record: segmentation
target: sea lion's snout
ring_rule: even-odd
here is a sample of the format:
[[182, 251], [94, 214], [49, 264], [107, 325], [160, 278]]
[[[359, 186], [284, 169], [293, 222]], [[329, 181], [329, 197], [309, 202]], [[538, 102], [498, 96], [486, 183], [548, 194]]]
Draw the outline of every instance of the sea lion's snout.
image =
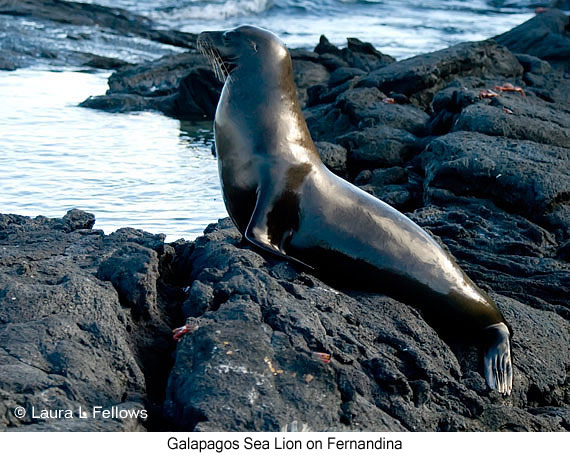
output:
[[222, 82], [224, 82], [234, 67], [233, 61], [236, 57], [235, 50], [228, 41], [227, 35], [227, 31], [205, 31], [199, 34], [196, 44], [199, 52], [207, 58], [215, 73], [217, 78]]
[[217, 31], [202, 31], [198, 36], [196, 44], [199, 51], [203, 54], [207, 48], [216, 46], [215, 42], [219, 41], [218, 36], [221, 33]]
[[219, 51], [221, 40], [221, 36], [222, 32], [216, 31], [205, 31], [200, 33], [197, 39], [196, 44], [198, 51], [202, 54], [208, 57], [211, 52], [216, 51], [219, 55]]
[[197, 39], [197, 48], [201, 53], [206, 55], [210, 52], [215, 51], [222, 59], [230, 59], [238, 57], [240, 53], [240, 47], [239, 34], [233, 30], [223, 30], [219, 31], [205, 31], [200, 33]]

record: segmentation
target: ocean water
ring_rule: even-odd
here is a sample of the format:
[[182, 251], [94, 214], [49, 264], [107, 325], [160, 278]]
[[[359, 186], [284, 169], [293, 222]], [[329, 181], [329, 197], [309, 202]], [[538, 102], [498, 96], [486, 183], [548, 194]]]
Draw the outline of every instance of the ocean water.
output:
[[[443, 48], [462, 41], [481, 40], [501, 33], [525, 21], [533, 15], [533, 11], [527, 6], [541, 4], [539, 0], [531, 2], [522, 0], [506, 2], [478, 0], [98, 0], [94, 2], [124, 8], [150, 17], [164, 26], [195, 33], [205, 30], [229, 28], [246, 23], [264, 27], [277, 33], [289, 47], [313, 48], [323, 33], [333, 44], [344, 45], [347, 37], [355, 37], [370, 42], [384, 52], [400, 59], [424, 52]], [[512, 5], [508, 7], [490, 6], [502, 4]]]
[[126, 225], [157, 233], [165, 233], [170, 241], [180, 238], [192, 239], [201, 233], [207, 224], [225, 215], [217, 173], [217, 163], [211, 152], [213, 138], [210, 122], [181, 122], [156, 113], [114, 114], [78, 107], [79, 103], [91, 94], [105, 93], [108, 73], [57, 72], [37, 69], [24, 69], [0, 74], [0, 144], [0, 212], [33, 216], [38, 215], [61, 217], [68, 210], [75, 207], [95, 213], [96, 227], [108, 233]]
[[[120, 227], [128, 226], [166, 234], [169, 241], [179, 238], [193, 239], [201, 233], [206, 225], [226, 215], [217, 174], [217, 164], [211, 153], [212, 135], [210, 123], [181, 122], [156, 113], [113, 114], [77, 107], [87, 96], [105, 93], [108, 73], [84, 73], [75, 68], [49, 68], [42, 67], [0, 73], [0, 212], [60, 217], [68, 210], [75, 207], [96, 213], [96, 227], [110, 232]], [[486, 1], [349, 0], [97, 0], [102, 5], [125, 8], [149, 16], [163, 27], [176, 28], [191, 32], [232, 27], [244, 23], [266, 27], [278, 33], [290, 47], [314, 48], [323, 33], [334, 43], [342, 46], [349, 35], [370, 42], [383, 51], [399, 59], [445, 47], [463, 41], [484, 39], [505, 31], [531, 17], [532, 9], [515, 7], [491, 7]]]

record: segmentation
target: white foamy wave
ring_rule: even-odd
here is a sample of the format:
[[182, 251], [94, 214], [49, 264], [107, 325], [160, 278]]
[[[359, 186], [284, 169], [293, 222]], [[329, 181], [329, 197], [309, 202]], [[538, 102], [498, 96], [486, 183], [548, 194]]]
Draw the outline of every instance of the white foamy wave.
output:
[[263, 12], [270, 8], [273, 4], [273, 0], [216, 0], [212, 1], [194, 1], [190, 4], [177, 8], [170, 8], [150, 13], [155, 20], [168, 23], [182, 23], [187, 21], [202, 20], [223, 20], [234, 17], [245, 16]]

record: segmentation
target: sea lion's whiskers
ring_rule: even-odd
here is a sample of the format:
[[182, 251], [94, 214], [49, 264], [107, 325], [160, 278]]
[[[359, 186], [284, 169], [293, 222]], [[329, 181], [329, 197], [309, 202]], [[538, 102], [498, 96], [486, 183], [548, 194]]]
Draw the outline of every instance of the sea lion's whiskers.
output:
[[220, 69], [218, 63], [214, 54], [212, 50], [208, 48], [207, 52], [207, 56], [206, 54], [209, 63], [213, 70], [217, 79], [221, 81]]
[[218, 75], [218, 79], [223, 83], [227, 77], [231, 83], [232, 80], [229, 72], [223, 60], [219, 54], [216, 49], [211, 49], [212, 56], [214, 60], [215, 65], [219, 72]]
[[215, 74], [217, 79], [220, 79], [220, 71], [218, 63], [216, 59], [216, 57], [212, 49], [210, 47], [207, 51], [207, 56], [209, 64], [211, 65]]
[[207, 58], [208, 62], [212, 68], [217, 79], [223, 83], [227, 79], [232, 80], [230, 73], [221, 56], [211, 41], [211, 40], [206, 37], [199, 37], [196, 44], [199, 52]]

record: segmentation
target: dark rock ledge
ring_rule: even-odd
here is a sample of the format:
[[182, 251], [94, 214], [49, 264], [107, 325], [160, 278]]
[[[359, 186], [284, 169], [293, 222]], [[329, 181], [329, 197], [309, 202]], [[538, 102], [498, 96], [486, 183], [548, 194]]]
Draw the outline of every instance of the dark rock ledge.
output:
[[[295, 420], [305, 422], [314, 430], [570, 430], [568, 369], [570, 365], [570, 342], [568, 304], [570, 265], [554, 258], [555, 242], [547, 232], [523, 218], [507, 214], [490, 203], [472, 200], [467, 204], [425, 207], [411, 214], [415, 220], [442, 238], [476, 281], [491, 292], [514, 329], [515, 389], [508, 399], [488, 391], [479, 370], [477, 350], [464, 342], [442, 339], [413, 308], [381, 295], [334, 289], [313, 276], [297, 271], [288, 263], [265, 257], [241, 244], [241, 238], [228, 218], [210, 226], [197, 241], [163, 244], [163, 237], [125, 228], [107, 236], [92, 228], [94, 216], [74, 209], [62, 219], [30, 218], [12, 215], [0, 215], [0, 339], [2, 343], [0, 427], [17, 430], [277, 430]], [[18, 404], [27, 408], [74, 409], [95, 406], [149, 409], [150, 419], [143, 423], [135, 420], [17, 420], [11, 412]], [[169, 330], [187, 319], [199, 328], [174, 346]], [[314, 357], [313, 352], [331, 353], [333, 362], [326, 364]]]
[[[538, 53], [540, 36], [556, 40], [557, 46], [568, 46], [568, 17], [550, 10], [497, 39], [506, 39], [524, 30], [550, 28], [530, 41], [511, 39], [520, 46], [511, 50], [492, 41], [470, 43], [397, 62], [355, 39], [339, 50], [323, 38], [313, 52], [292, 52], [308, 125], [327, 166], [401, 210], [446, 244], [466, 272], [494, 297], [513, 329], [514, 391], [507, 399], [488, 391], [481, 376], [478, 351], [469, 343], [436, 333], [415, 309], [382, 295], [335, 289], [315, 277], [246, 246], [227, 218], [209, 227], [197, 241], [164, 244], [163, 237], [127, 228], [108, 235], [93, 229], [94, 216], [74, 209], [60, 220], [0, 214], [0, 427], [17, 430], [278, 430], [295, 420], [318, 430], [493, 430], [570, 431], [570, 124], [568, 59]], [[120, 111], [125, 99], [143, 109], [160, 109], [173, 115], [210, 116], [217, 97], [211, 73], [192, 52], [117, 71], [110, 80], [110, 94], [88, 103], [114, 102]], [[74, 410], [80, 405], [149, 410], [148, 421], [16, 419], [11, 411], [17, 406]], [[171, 329], [187, 322], [198, 328], [174, 344]], [[525, 91], [503, 92], [492, 98], [480, 97], [482, 91], [509, 84]], [[329, 365], [314, 356], [315, 351], [332, 355]]]
[[195, 48], [196, 35], [167, 29], [145, 17], [120, 8], [111, 8], [96, 4], [59, 0], [0, 0], [0, 28], [2, 35], [0, 42], [0, 70], [12, 70], [41, 63], [53, 66], [83, 66], [104, 69], [115, 69], [131, 63], [138, 63], [169, 54]]
[[[164, 237], [126, 228], [107, 236], [101, 231], [92, 229], [95, 220], [93, 215], [74, 209], [61, 219], [31, 218], [14, 215], [0, 215], [0, 400], [0, 427], [5, 429], [38, 430], [144, 430], [142, 423], [135, 420], [38, 420], [31, 417], [31, 409], [89, 409], [94, 406], [116, 407], [135, 410], [146, 408], [151, 415], [147, 426], [160, 426], [155, 421], [161, 409], [168, 372], [172, 364], [168, 355], [173, 347], [170, 331], [177, 313], [170, 310], [176, 300], [164, 300], [162, 266], [172, 248], [163, 244]], [[17, 420], [12, 413], [15, 406], [25, 407], [28, 413], [25, 419]]]
[[162, 43], [181, 47], [192, 48], [190, 41], [195, 37], [191, 34], [176, 31], [162, 30], [149, 19], [120, 8], [110, 8], [96, 4], [59, 0], [0, 0], [0, 14], [50, 20], [58, 23], [106, 27], [119, 33], [136, 35]]

